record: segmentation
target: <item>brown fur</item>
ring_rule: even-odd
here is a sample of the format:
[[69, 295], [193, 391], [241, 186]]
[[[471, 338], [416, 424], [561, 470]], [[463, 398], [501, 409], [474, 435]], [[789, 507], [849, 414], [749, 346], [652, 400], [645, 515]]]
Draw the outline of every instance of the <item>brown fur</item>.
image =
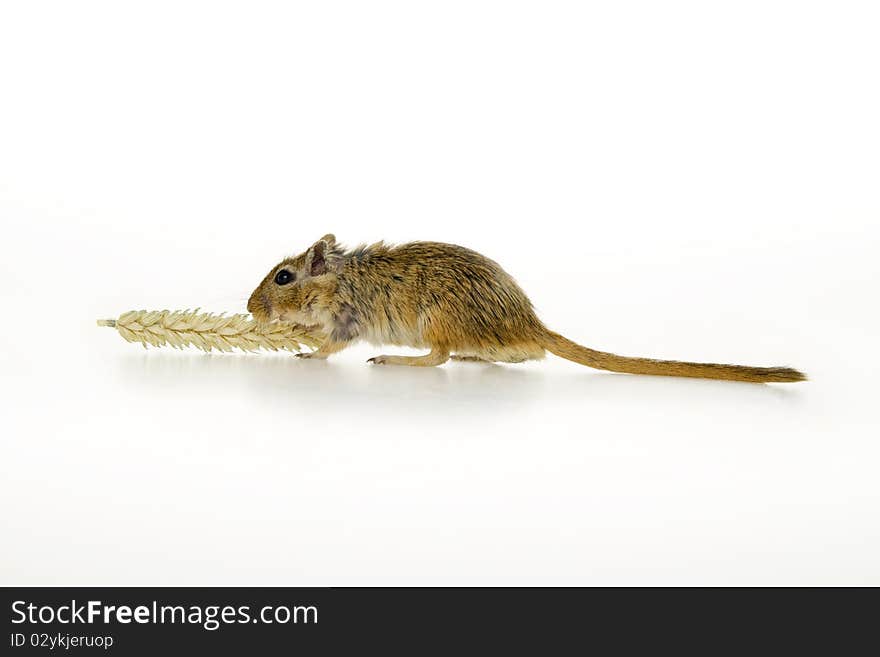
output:
[[[374, 363], [428, 366], [439, 365], [450, 359], [513, 362], [544, 358], [545, 349], [563, 358], [595, 368], [626, 373], [706, 378], [756, 382], [789, 382], [806, 380], [803, 374], [791, 368], [708, 364], [623, 357], [583, 347], [547, 329], [537, 317], [528, 298], [514, 280], [497, 263], [465, 247], [422, 241], [392, 247], [381, 242], [347, 251], [338, 246], [333, 235], [326, 235], [301, 255], [285, 259], [270, 271], [251, 296], [247, 308], [261, 322], [279, 319], [322, 329], [329, 338], [317, 351], [299, 355], [306, 358], [325, 358], [358, 340], [431, 350], [426, 356], [411, 357], [382, 355], [369, 360]], [[296, 275], [294, 281], [280, 285], [274, 279], [281, 269]]]

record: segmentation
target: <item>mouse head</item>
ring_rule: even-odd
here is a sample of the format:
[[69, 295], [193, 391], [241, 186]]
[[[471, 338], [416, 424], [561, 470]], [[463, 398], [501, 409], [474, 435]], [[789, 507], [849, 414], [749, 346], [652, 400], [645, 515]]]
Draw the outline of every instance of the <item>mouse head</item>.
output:
[[315, 303], [321, 301], [321, 296], [332, 292], [335, 287], [336, 273], [341, 262], [342, 250], [336, 243], [335, 236], [329, 233], [316, 242], [305, 252], [297, 256], [287, 258], [272, 268], [250, 297], [246, 307], [258, 321], [265, 322], [281, 319], [306, 325], [315, 324]]

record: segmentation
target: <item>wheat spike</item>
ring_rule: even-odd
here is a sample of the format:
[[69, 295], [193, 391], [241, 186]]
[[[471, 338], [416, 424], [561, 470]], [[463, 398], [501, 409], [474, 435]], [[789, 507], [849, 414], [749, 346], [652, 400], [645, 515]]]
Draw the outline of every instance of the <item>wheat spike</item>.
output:
[[129, 311], [114, 319], [97, 320], [98, 326], [114, 327], [127, 342], [140, 342], [145, 348], [149, 345], [154, 347], [169, 346], [180, 349], [190, 346], [209, 352], [215, 350], [228, 353], [237, 349], [248, 352], [253, 352], [263, 349], [273, 351], [300, 351], [302, 345], [314, 348], [320, 344], [322, 336], [296, 325], [275, 322], [261, 325], [248, 315], [240, 314], [229, 315], [201, 312], [197, 309], [181, 311]]

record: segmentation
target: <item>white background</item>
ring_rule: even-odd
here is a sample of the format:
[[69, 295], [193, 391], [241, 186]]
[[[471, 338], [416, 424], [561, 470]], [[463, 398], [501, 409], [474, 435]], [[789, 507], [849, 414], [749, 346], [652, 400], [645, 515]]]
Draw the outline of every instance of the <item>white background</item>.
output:
[[[1, 429], [0, 450], [0, 581], [4, 584], [880, 584], [880, 445], [876, 404], [880, 211], [880, 16], [875, 2], [446, 2], [196, 3], [5, 3], [0, 11]], [[499, 261], [527, 289], [546, 324], [583, 344], [624, 354], [803, 368], [813, 380], [799, 385], [759, 385], [612, 375], [556, 359], [519, 366], [446, 365], [436, 369], [374, 368], [363, 361], [383, 350], [361, 345], [325, 363], [268, 355], [206, 355], [132, 346], [94, 322], [137, 307], [242, 311], [248, 294], [276, 261], [332, 230], [342, 242], [427, 239], [465, 244]]]

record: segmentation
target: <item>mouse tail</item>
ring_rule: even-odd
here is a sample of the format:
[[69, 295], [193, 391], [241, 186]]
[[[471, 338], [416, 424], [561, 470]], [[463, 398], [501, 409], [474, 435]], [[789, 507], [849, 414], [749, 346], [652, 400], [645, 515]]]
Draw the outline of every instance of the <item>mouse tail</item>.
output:
[[552, 331], [547, 331], [537, 340], [545, 349], [562, 358], [597, 369], [623, 373], [683, 377], [701, 378], [761, 383], [805, 381], [807, 377], [798, 370], [787, 367], [757, 367], [737, 365], [686, 362], [621, 356], [584, 347]]

